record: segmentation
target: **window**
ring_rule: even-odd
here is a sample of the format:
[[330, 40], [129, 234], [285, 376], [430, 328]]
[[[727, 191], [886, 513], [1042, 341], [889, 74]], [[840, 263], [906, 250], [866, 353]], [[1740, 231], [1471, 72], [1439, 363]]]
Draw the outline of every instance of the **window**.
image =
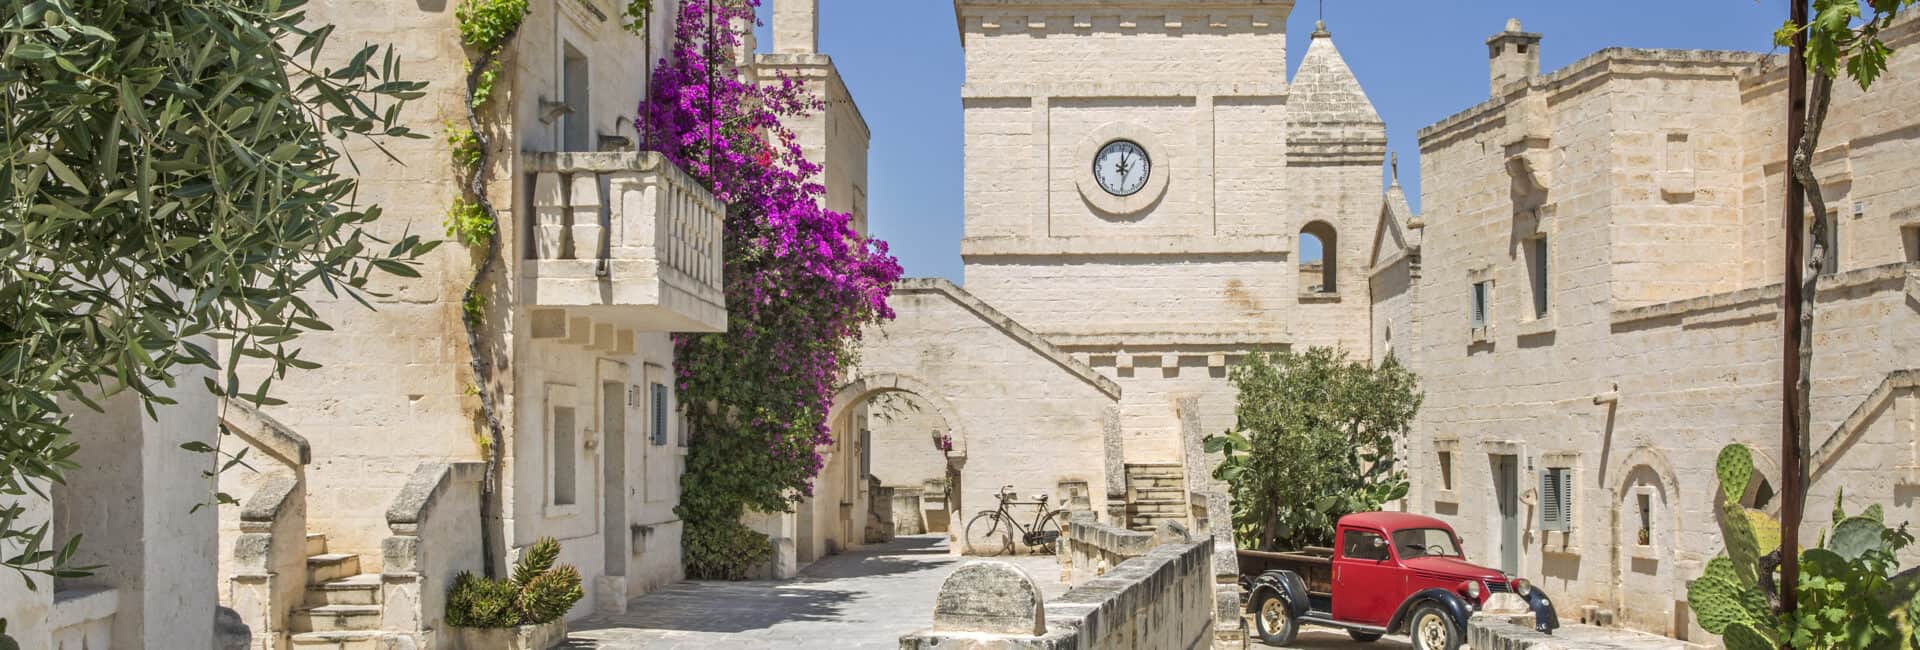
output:
[[562, 86], [562, 100], [571, 111], [562, 116], [562, 144], [565, 151], [591, 151], [593, 147], [589, 95], [590, 84], [588, 61], [584, 55], [568, 43], [564, 49], [561, 74]]
[[1550, 307], [1548, 273], [1548, 241], [1545, 235], [1531, 239], [1527, 248], [1528, 268], [1531, 287], [1534, 319], [1542, 319], [1547, 317]]
[[1323, 221], [1315, 221], [1308, 224], [1301, 230], [1298, 240], [1300, 285], [1302, 293], [1321, 294], [1337, 293], [1337, 234], [1331, 225]]
[[1492, 284], [1490, 280], [1472, 283], [1471, 296], [1470, 320], [1472, 328], [1482, 328], [1488, 326], [1488, 308]]
[[1547, 468], [1541, 475], [1541, 484], [1539, 492], [1541, 519], [1541, 530], [1546, 531], [1570, 531], [1572, 521], [1572, 494], [1571, 469], [1562, 467]]
[[1446, 491], [1450, 491], [1454, 490], [1452, 452], [1450, 451], [1439, 451], [1439, 466], [1442, 489]]
[[1920, 264], [1920, 225], [1903, 227], [1903, 236], [1906, 255], [1906, 261], [1910, 264]]
[[1400, 555], [1403, 559], [1430, 556], [1459, 557], [1463, 556], [1449, 530], [1438, 528], [1412, 528], [1395, 531], [1392, 535], [1395, 543], [1399, 548]]
[[651, 408], [652, 414], [650, 436], [652, 444], [656, 446], [664, 446], [668, 444], [669, 403], [667, 386], [659, 383], [650, 384], [651, 392]]
[[1344, 551], [1343, 556], [1348, 559], [1365, 560], [1385, 560], [1389, 558], [1389, 553], [1384, 536], [1378, 532], [1363, 530], [1348, 530], [1343, 533]]
[[549, 390], [550, 432], [548, 455], [551, 462], [551, 505], [572, 505], [576, 503], [577, 481], [577, 414], [570, 387], [555, 387]]

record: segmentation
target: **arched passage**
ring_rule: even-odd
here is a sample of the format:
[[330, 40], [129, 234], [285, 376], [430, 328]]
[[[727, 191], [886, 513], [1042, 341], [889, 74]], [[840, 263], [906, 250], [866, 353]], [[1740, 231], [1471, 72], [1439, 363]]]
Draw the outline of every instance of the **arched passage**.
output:
[[[909, 532], [949, 532], [950, 513], [960, 509], [961, 468], [965, 465], [968, 437], [950, 404], [926, 382], [903, 374], [880, 373], [861, 377], [839, 388], [828, 415], [835, 442], [823, 453], [825, 465], [815, 484], [815, 495], [799, 508], [796, 536], [798, 558], [801, 564], [865, 541], [872, 513], [882, 506], [894, 510], [894, 518], [911, 517], [918, 525], [906, 527]], [[895, 488], [896, 496], [889, 504], [873, 504], [867, 477], [880, 478], [882, 486]]]

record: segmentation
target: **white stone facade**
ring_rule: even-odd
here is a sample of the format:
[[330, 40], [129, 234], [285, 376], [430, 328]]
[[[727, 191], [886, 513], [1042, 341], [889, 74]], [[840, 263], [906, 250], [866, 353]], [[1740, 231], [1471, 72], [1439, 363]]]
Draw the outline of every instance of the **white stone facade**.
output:
[[[1784, 61], [1747, 53], [1609, 49], [1544, 76], [1536, 68], [1541, 37], [1513, 25], [1489, 40], [1493, 98], [1420, 131], [1423, 215], [1402, 215], [1383, 224], [1372, 275], [1373, 356], [1390, 351], [1420, 374], [1427, 397], [1407, 443], [1415, 483], [1407, 509], [1440, 516], [1460, 530], [1470, 556], [1534, 580], [1555, 596], [1563, 618], [1601, 609], [1631, 628], [1705, 641], [1685, 602], [1685, 586], [1722, 547], [1715, 517], [1714, 459], [1721, 446], [1740, 441], [1755, 449], [1763, 476], [1777, 482], [1781, 392], [1780, 292], [1784, 138]], [[1840, 83], [1815, 167], [1839, 225], [1838, 270], [1822, 280], [1814, 340], [1811, 484], [1802, 541], [1814, 542], [1842, 485], [1851, 511], [1880, 503], [1891, 522], [1916, 520], [1916, 359], [1920, 359], [1920, 194], [1911, 181], [1920, 171], [1920, 144], [1910, 106], [1920, 87], [1920, 27], [1909, 18], [1886, 35], [1900, 51], [1871, 93]], [[1545, 478], [1557, 469], [1570, 481], [1564, 522], [1541, 514], [1556, 491]], [[1777, 513], [1776, 484], [1757, 481], [1746, 500]], [[1477, 283], [1487, 283], [1483, 319], [1473, 315]]]

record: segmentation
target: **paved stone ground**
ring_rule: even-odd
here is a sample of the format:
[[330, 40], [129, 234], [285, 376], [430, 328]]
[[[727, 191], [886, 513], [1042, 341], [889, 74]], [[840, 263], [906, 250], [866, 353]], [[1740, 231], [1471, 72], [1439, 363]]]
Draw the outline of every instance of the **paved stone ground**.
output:
[[[1302, 630], [1294, 642], [1286, 648], [1298, 650], [1353, 649], [1366, 648], [1372, 650], [1404, 650], [1412, 647], [1407, 636], [1390, 636], [1371, 643], [1359, 643], [1352, 640], [1346, 632], [1334, 629], [1311, 627]], [[1249, 645], [1254, 649], [1271, 647], [1255, 641]]]
[[[725, 582], [693, 581], [679, 583], [631, 601], [625, 614], [597, 615], [570, 625], [569, 647], [615, 650], [702, 648], [755, 649], [789, 648], [808, 649], [898, 648], [898, 636], [930, 626], [933, 601], [942, 582], [964, 558], [950, 557], [944, 536], [907, 536], [892, 542], [825, 558], [807, 567], [798, 578], [788, 581]], [[1000, 558], [1027, 570], [1049, 599], [1067, 591], [1053, 556]]]

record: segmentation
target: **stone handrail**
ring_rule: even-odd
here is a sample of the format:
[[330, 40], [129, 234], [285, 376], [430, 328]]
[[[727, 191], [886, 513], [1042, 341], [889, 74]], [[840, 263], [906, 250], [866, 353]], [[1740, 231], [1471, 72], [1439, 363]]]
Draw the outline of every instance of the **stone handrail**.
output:
[[481, 482], [486, 478], [484, 462], [433, 462], [420, 464], [387, 510], [386, 517], [391, 535], [382, 541], [384, 595], [380, 628], [410, 637], [421, 648], [454, 642], [444, 636], [452, 633], [444, 623], [448, 591], [459, 572], [482, 573], [482, 521], [478, 509]]
[[227, 430], [262, 452], [274, 458], [290, 468], [299, 468], [311, 463], [311, 447], [308, 441], [288, 427], [253, 407], [237, 400], [227, 399], [221, 403], [220, 424]]

